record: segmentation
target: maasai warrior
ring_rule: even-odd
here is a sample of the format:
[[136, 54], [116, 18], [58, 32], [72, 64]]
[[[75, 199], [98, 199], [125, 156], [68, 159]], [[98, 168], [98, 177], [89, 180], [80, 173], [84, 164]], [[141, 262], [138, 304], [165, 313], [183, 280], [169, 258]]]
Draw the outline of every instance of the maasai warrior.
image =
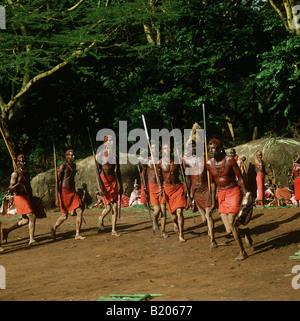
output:
[[248, 189], [248, 185], [247, 168], [245, 163], [246, 161], [246, 157], [242, 157], [241, 159], [240, 157], [240, 164], [238, 164], [241, 172], [242, 178], [243, 176], [244, 183]]
[[[159, 159], [159, 151], [157, 147], [156, 143], [152, 142], [151, 145], [152, 156], [149, 157], [147, 163], [143, 165], [143, 173], [145, 180], [148, 192], [148, 197], [151, 204], [153, 208], [153, 232], [155, 233], [159, 231], [158, 222], [159, 214], [161, 217], [161, 237], [167, 238], [168, 236], [165, 231], [166, 221], [166, 205], [164, 196], [159, 192], [162, 191], [161, 173], [160, 169], [157, 164], [153, 164], [152, 157], [153, 157], [155, 163], [157, 163]], [[156, 173], [155, 171], [154, 166], [156, 166]], [[157, 179], [156, 174], [158, 175], [158, 182]]]
[[10, 227], [3, 230], [3, 240], [7, 241], [8, 236], [11, 231], [21, 227], [25, 225], [29, 224], [29, 245], [34, 245], [38, 244], [34, 238], [36, 218], [32, 201], [32, 190], [30, 182], [30, 177], [26, 167], [27, 160], [24, 154], [22, 154], [17, 157], [16, 170], [12, 173], [10, 183], [8, 190], [8, 194], [14, 194], [14, 201], [17, 212], [18, 215], [22, 215], [22, 218], [15, 224]]
[[265, 198], [265, 192], [264, 188], [265, 182], [266, 168], [266, 164], [262, 159], [262, 152], [258, 150], [256, 153], [255, 165], [256, 173], [257, 194], [257, 199], [256, 199], [262, 207], [263, 208], [265, 208], [264, 204]]
[[294, 182], [294, 195], [297, 206], [299, 207], [300, 195], [300, 155], [295, 155], [293, 159], [293, 163], [292, 174]]
[[[210, 248], [216, 248], [217, 246], [214, 235], [214, 225], [212, 216], [211, 211], [211, 199], [210, 194], [215, 192], [215, 190], [209, 190], [207, 174], [206, 164], [206, 159], [204, 155], [199, 157], [195, 155], [196, 153], [196, 143], [193, 139], [192, 144], [192, 155], [187, 154], [183, 159], [183, 165], [186, 170], [187, 176], [186, 174], [188, 188], [190, 189], [190, 198], [195, 200], [193, 201], [197, 207], [200, 214], [204, 217], [208, 227], [208, 233], [210, 237]], [[187, 174], [187, 169], [190, 171]], [[215, 187], [213, 184], [213, 188]]]
[[180, 167], [179, 160], [176, 162], [174, 162], [174, 155], [169, 143], [164, 143], [162, 146], [162, 157], [159, 162], [158, 166], [161, 171], [163, 179], [163, 193], [168, 209], [171, 214], [172, 219], [174, 223], [174, 231], [179, 234], [179, 242], [185, 242], [183, 235], [184, 222], [183, 209], [187, 206], [186, 194], [182, 185], [179, 179], [179, 171]]
[[139, 166], [138, 166], [141, 183], [141, 198], [140, 200], [141, 204], [144, 204], [146, 210], [150, 210], [149, 205], [148, 194], [147, 190], [147, 186], [145, 186], [144, 169], [145, 165], [148, 161], [148, 154], [146, 149], [141, 149], [140, 154], [140, 155], [138, 158], [139, 162]]
[[[103, 221], [107, 214], [112, 210], [112, 230], [111, 234], [115, 236], [121, 236], [116, 230], [118, 210], [118, 193], [119, 195], [123, 194], [123, 190], [122, 181], [119, 162], [118, 156], [114, 153], [114, 143], [113, 138], [110, 134], [104, 137], [104, 149], [98, 153], [97, 158], [98, 163], [101, 165], [100, 174], [103, 190], [103, 200], [105, 206], [98, 220], [99, 224], [99, 228], [98, 232], [104, 231], [104, 225]], [[119, 183], [119, 190], [118, 187], [118, 181]]]
[[237, 163], [237, 164], [240, 168], [240, 161], [241, 161], [240, 157], [236, 154], [236, 151], [233, 147], [230, 151], [230, 155], [234, 158]]
[[244, 163], [246, 159], [245, 157], [239, 157], [236, 153], [236, 151], [233, 147], [230, 151], [230, 155], [234, 158], [237, 164], [240, 169], [244, 182], [245, 186], [247, 186], [247, 169], [245, 163]]
[[[216, 186], [218, 196], [219, 212], [225, 226], [227, 234], [232, 232], [239, 248], [239, 254], [236, 260], [242, 260], [246, 258], [247, 254], [244, 249], [242, 242], [239, 228], [236, 226], [235, 221], [240, 208], [242, 197], [241, 190], [244, 195], [246, 194], [246, 190], [240, 170], [236, 162], [232, 156], [227, 156], [222, 146], [221, 140], [214, 139], [209, 141], [209, 151], [213, 157], [205, 163], [210, 174], [211, 184]], [[212, 197], [212, 210], [216, 207], [215, 195], [213, 192]], [[250, 244], [251, 239], [247, 228], [246, 232], [247, 240]], [[238, 179], [238, 185], [236, 179]]]
[[58, 192], [58, 199], [59, 203], [56, 202], [60, 207], [62, 213], [54, 225], [51, 229], [51, 236], [53, 240], [56, 240], [56, 233], [57, 229], [63, 222], [67, 220], [69, 212], [75, 212], [77, 217], [76, 218], [76, 227], [75, 240], [82, 240], [86, 238], [82, 236], [81, 237], [80, 233], [83, 217], [83, 205], [81, 200], [75, 189], [75, 181], [76, 169], [75, 158], [76, 158], [74, 150], [71, 149], [66, 151], [65, 156], [66, 160], [58, 167], [57, 180], [58, 184], [57, 188]]

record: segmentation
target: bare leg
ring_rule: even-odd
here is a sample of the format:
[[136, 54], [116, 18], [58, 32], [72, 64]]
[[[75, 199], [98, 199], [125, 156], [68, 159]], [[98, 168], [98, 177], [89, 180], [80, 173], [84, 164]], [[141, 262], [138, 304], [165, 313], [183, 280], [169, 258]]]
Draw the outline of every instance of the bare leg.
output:
[[240, 251], [239, 256], [234, 260], [239, 261], [244, 259], [248, 256], [243, 247], [243, 246], [240, 234], [239, 229], [234, 223], [235, 219], [236, 219], [236, 215], [232, 213], [229, 213], [228, 215], [228, 219], [232, 232]]
[[230, 224], [228, 219], [228, 215], [226, 214], [225, 214], [220, 213], [220, 215], [226, 230], [226, 233], [229, 234], [232, 232]]
[[65, 221], [66, 221], [68, 217], [68, 213], [62, 213], [60, 217], [57, 220], [55, 224], [51, 229], [51, 236], [53, 240], [56, 240], [56, 231], [59, 226]]
[[160, 209], [161, 207], [161, 235], [162, 237], [167, 238], [168, 236], [165, 231], [166, 221], [166, 204], [161, 204]]
[[98, 232], [101, 232], [101, 230], [104, 230], [104, 225], [103, 221], [106, 216], [110, 211], [111, 210], [111, 206], [110, 204], [106, 204], [101, 214], [98, 219], [99, 227]]
[[117, 219], [118, 214], [117, 201], [114, 201], [112, 205], [112, 230], [111, 234], [115, 236], [120, 236], [120, 234], [116, 231]]
[[2, 230], [3, 236], [3, 241], [4, 239], [7, 243], [7, 239], [10, 232], [23, 226], [27, 225], [29, 222], [29, 217], [28, 219], [27, 215], [22, 215], [21, 221], [20, 219], [16, 224], [14, 224], [8, 228]]
[[81, 226], [82, 224], [83, 212], [82, 208], [78, 207], [75, 211], [77, 215], [76, 220], [76, 230], [75, 239], [78, 240], [82, 240], [86, 238], [86, 237], [81, 236], [80, 233]]
[[30, 239], [29, 241], [29, 245], [36, 245], [37, 243], [34, 238], [35, 230], [36, 217], [34, 213], [31, 213], [27, 214], [27, 215], [29, 219], [29, 235]]
[[196, 205], [200, 215], [202, 219], [202, 223], [203, 222], [207, 224], [207, 219], [206, 218], [205, 211], [200, 207], [199, 207]]
[[171, 218], [174, 224], [174, 231], [176, 234], [180, 234], [179, 233], [178, 221], [176, 213], [171, 213]]
[[153, 214], [153, 232], [154, 234], [159, 231], [158, 223], [158, 219], [161, 209], [159, 205], [154, 205], [156, 206], [153, 206], [154, 211]]
[[211, 212], [210, 213], [210, 208], [206, 208], [205, 215], [208, 229], [208, 233], [210, 237], [210, 248], [216, 248], [217, 246], [217, 244], [215, 240], [214, 233], [214, 224]]
[[177, 218], [178, 222], [179, 234], [179, 242], [185, 242], [185, 240], [183, 236], [184, 220], [183, 212], [183, 208], [178, 208], [176, 211]]

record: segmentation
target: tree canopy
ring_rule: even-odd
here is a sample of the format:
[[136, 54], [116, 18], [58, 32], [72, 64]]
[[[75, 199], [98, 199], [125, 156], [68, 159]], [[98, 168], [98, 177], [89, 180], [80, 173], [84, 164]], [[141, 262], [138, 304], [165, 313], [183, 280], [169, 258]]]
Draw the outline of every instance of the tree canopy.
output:
[[[118, 130], [118, 121], [128, 120], [128, 130], [142, 127], [141, 114], [145, 115], [149, 128], [191, 128], [194, 122], [203, 125], [201, 103], [206, 105], [207, 138], [221, 137], [227, 147], [268, 135], [299, 136], [299, 89], [300, 32], [297, 7], [293, 1], [275, 0], [231, 0], [227, 1], [171, 0], [6, 0], [3, 5], [6, 13], [6, 29], [0, 29], [0, 92], [1, 126], [13, 155], [22, 152], [28, 154], [33, 174], [52, 167], [52, 150], [53, 142], [61, 156], [68, 147], [75, 148], [80, 159], [91, 154], [87, 134], [87, 126], [95, 137], [97, 131], [103, 128]], [[1, 165], [0, 180], [4, 179], [11, 168], [11, 161], [3, 140], [1, 140]]]

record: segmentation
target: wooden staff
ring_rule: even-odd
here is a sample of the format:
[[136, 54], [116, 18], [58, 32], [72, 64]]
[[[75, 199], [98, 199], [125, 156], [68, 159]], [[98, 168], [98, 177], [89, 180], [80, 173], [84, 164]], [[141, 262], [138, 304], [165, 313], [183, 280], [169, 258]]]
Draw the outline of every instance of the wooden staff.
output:
[[102, 197], [104, 205], [105, 206], [107, 205], [105, 201], [104, 194], [102, 187], [102, 183], [100, 175], [100, 171], [96, 158], [92, 142], [90, 134], [89, 127], [87, 127], [88, 134], [92, 151], [93, 156], [95, 164], [95, 172], [97, 187], [99, 194]]
[[1, 127], [0, 126], [0, 130], [5, 143], [11, 157], [13, 164], [14, 171], [16, 168], [16, 164], [13, 156], [10, 149], [4, 134]]
[[[192, 203], [190, 197], [190, 195], [186, 180], [185, 173], [184, 175], [184, 170], [182, 164], [182, 160], [179, 154], [179, 152], [176, 145], [175, 134], [174, 137], [174, 146], [176, 150], [178, 161], [179, 161], [180, 169], [182, 177], [186, 191], [188, 200], [188, 204], [189, 208], [191, 207]], [[172, 131], [173, 130], [173, 126], [171, 122]], [[193, 216], [194, 218], [194, 213]], [[195, 219], [194, 220], [195, 222]]]
[[[206, 162], [208, 159], [208, 152], [207, 145], [206, 128], [206, 123], [205, 110], [205, 106], [203, 102], [202, 106], [203, 112], [203, 124], [205, 139], [205, 154]], [[211, 194], [210, 179], [209, 172], [207, 168], [207, 177], [208, 183], [209, 193], [210, 205], [211, 203]]]
[[56, 152], [54, 143], [53, 142], [53, 147], [54, 163], [54, 167], [55, 183], [55, 200], [56, 206], [59, 206], [58, 189], [58, 180], [57, 165]]
[[158, 176], [155, 164], [151, 146], [148, 133], [147, 127], [144, 115], [142, 115], [142, 119], [145, 131], [148, 144], [153, 165], [159, 189], [159, 198], [161, 198], [162, 192], [162, 190]]

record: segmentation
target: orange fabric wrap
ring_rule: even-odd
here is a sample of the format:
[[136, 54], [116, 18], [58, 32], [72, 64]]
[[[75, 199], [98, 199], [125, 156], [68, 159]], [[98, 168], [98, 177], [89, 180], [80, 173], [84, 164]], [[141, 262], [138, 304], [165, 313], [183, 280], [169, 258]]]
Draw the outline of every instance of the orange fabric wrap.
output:
[[175, 186], [171, 185], [164, 184], [164, 194], [166, 203], [168, 207], [168, 209], [170, 213], [174, 213], [175, 212], [177, 208], [182, 208], [186, 207], [187, 202], [186, 199], [183, 186], [181, 184], [173, 185]]
[[34, 213], [34, 211], [31, 203], [31, 199], [29, 195], [24, 193], [17, 193], [14, 197], [14, 201], [17, 213], [17, 215], [22, 215], [30, 213]]
[[294, 190], [295, 200], [300, 200], [300, 177], [298, 177], [294, 179]]
[[115, 175], [106, 175], [100, 174], [100, 175], [102, 182], [104, 197], [103, 195], [105, 205], [109, 204], [118, 198], [118, 189], [117, 180]]
[[257, 200], [260, 201], [264, 201], [265, 195], [264, 190], [265, 178], [265, 174], [261, 173], [263, 172], [258, 172], [256, 177], [257, 189]]
[[158, 184], [154, 183], [148, 183], [148, 187], [150, 202], [152, 206], [159, 205], [165, 203], [166, 203], [164, 195], [163, 196], [161, 200], [160, 201], [159, 190]]
[[222, 214], [230, 214], [228, 213], [238, 214], [240, 208], [242, 197], [241, 191], [240, 190], [238, 186], [229, 189], [219, 190], [217, 191], [219, 207], [219, 213]]
[[62, 193], [58, 193], [59, 200], [60, 206], [62, 212], [65, 213], [72, 211], [82, 206], [82, 202], [79, 196], [76, 192], [75, 190], [69, 189], [62, 187], [61, 192]]

